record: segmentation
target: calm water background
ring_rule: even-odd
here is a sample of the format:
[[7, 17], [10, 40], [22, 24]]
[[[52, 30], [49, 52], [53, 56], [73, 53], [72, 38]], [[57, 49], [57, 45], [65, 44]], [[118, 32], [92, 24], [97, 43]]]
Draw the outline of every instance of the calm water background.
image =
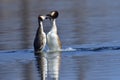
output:
[[[106, 42], [119, 41], [120, 39], [119, 35], [120, 27], [120, 12], [119, 8], [120, 6], [120, 2], [119, 0], [113, 1], [115, 0], [82, 0], [66, 1], [62, 0], [58, 1], [54, 0], [50, 1], [44, 0], [10, 0], [12, 1], [6, 0], [0, 0], [0, 46], [0, 50], [7, 50], [20, 49], [24, 49], [33, 48], [33, 42], [35, 33], [38, 26], [37, 22], [37, 18], [38, 14], [45, 14], [52, 10], [58, 10], [60, 14], [60, 15], [57, 21], [58, 29], [61, 40], [63, 44], [63, 46], [69, 46], [74, 45], [89, 44], [102, 43]], [[45, 29], [46, 32], [50, 30], [50, 27], [46, 26]]]
[[[60, 80], [116, 80], [120, 80], [120, 49], [120, 45], [119, 47], [120, 41], [120, 36], [119, 38], [120, 30], [120, 0], [75, 0], [71, 1], [59, 0], [60, 1], [53, 0], [47, 1], [49, 0], [0, 0], [0, 51], [1, 49], [0, 56], [0, 80], [39, 80], [38, 73], [36, 67], [35, 60], [33, 52], [33, 42], [36, 30], [38, 26], [37, 22], [37, 18], [38, 14], [47, 14], [49, 11], [54, 10], [58, 10], [60, 14], [58, 20], [57, 18], [58, 32], [60, 36], [63, 45], [63, 49], [67, 49], [69, 50], [69, 47], [76, 49], [75, 51], [69, 51], [62, 52], [61, 56], [60, 75]], [[50, 30], [49, 21], [46, 21], [44, 28], [46, 33]], [[100, 50], [96, 51], [95, 52], [93, 48], [91, 51], [88, 50], [94, 47], [95, 48], [100, 46]], [[87, 50], [81, 51], [80, 48], [88, 48]], [[102, 47], [107, 46], [107, 49]]]

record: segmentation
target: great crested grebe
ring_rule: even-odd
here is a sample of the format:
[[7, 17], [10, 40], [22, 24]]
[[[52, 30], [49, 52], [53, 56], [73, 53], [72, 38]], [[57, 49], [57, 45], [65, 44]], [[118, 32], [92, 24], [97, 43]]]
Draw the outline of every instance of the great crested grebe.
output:
[[39, 15], [38, 18], [38, 27], [34, 41], [34, 51], [37, 52], [43, 51], [45, 47], [46, 43], [46, 35], [43, 29], [43, 22], [46, 18], [46, 16], [43, 16]]
[[56, 18], [57, 18], [59, 14], [58, 11], [52, 11], [51, 13], [47, 15], [52, 22], [52, 27], [50, 31], [48, 32], [47, 37], [47, 43], [50, 50], [55, 51], [61, 50], [62, 47], [60, 39], [57, 33], [57, 31]]

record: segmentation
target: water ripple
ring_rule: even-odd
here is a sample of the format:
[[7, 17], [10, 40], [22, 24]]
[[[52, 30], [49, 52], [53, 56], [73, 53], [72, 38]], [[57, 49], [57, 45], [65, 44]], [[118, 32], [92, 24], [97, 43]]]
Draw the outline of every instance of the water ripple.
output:
[[103, 47], [105, 46], [101, 47], [96, 47], [84, 48], [76, 48], [77, 51], [101, 51], [114, 50], [120, 50], [120, 46], [109, 46]]

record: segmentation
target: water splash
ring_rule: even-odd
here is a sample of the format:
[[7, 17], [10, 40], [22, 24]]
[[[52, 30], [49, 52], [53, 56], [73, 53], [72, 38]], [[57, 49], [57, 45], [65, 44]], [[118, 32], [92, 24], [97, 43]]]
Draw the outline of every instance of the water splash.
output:
[[76, 51], [77, 49], [70, 47], [69, 47], [65, 49], [62, 49], [62, 51]]

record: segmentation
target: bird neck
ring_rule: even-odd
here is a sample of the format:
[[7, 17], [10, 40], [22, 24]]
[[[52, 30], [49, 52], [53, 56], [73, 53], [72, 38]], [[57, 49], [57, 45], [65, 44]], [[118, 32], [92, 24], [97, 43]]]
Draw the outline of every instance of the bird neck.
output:
[[44, 32], [43, 29], [43, 22], [41, 21], [40, 20], [38, 29], [40, 32]]
[[56, 20], [57, 19], [53, 19], [52, 26], [52, 27], [51, 31], [56, 32], [57, 32]]

